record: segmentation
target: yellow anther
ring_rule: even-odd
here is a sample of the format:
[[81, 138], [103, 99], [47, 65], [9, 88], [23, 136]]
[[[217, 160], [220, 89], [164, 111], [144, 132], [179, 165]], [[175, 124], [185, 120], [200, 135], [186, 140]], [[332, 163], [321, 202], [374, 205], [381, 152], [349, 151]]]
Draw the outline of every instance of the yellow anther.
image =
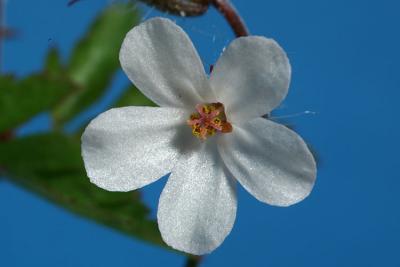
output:
[[195, 126], [197, 125], [193, 126], [192, 131], [193, 135], [198, 136], [196, 137], [200, 136], [201, 131], [201, 127], [199, 126]]
[[210, 106], [206, 105], [203, 105], [202, 108], [203, 113], [208, 114], [211, 112]]
[[216, 131], [214, 128], [210, 127], [207, 128], [207, 133], [210, 137], [211, 136], [215, 135]]
[[202, 140], [206, 140], [208, 137], [216, 135], [218, 133], [227, 133], [232, 131], [232, 126], [227, 120], [225, 113], [223, 104], [219, 103], [208, 103], [204, 104], [200, 104], [196, 105], [197, 112], [191, 114], [187, 123], [191, 128], [193, 135]]
[[195, 120], [200, 118], [200, 115], [196, 113], [194, 113], [190, 115], [190, 120]]
[[213, 123], [217, 125], [220, 125], [221, 123], [221, 119], [217, 117], [216, 116], [213, 120]]

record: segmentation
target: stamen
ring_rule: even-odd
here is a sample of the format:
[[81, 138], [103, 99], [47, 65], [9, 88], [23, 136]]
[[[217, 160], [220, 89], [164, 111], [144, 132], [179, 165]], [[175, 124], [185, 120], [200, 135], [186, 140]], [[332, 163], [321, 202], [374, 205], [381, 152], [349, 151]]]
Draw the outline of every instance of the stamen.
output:
[[187, 123], [192, 129], [193, 135], [204, 141], [208, 137], [213, 136], [217, 133], [228, 133], [232, 131], [232, 125], [227, 121], [225, 113], [223, 103], [209, 103], [205, 104], [199, 104], [195, 107], [197, 112], [190, 115], [190, 117]]

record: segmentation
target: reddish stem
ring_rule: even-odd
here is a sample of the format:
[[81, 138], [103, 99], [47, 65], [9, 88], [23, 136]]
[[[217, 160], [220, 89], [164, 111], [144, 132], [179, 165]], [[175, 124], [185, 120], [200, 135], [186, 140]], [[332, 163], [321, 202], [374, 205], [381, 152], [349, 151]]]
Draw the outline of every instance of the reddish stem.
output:
[[237, 37], [248, 36], [249, 32], [244, 22], [241, 18], [238, 12], [234, 7], [229, 0], [210, 0], [210, 2], [225, 18], [230, 25], [234, 32], [236, 36]]
[[12, 130], [8, 130], [2, 133], [0, 133], [0, 142], [4, 142], [9, 140], [13, 138], [14, 136], [14, 134]]

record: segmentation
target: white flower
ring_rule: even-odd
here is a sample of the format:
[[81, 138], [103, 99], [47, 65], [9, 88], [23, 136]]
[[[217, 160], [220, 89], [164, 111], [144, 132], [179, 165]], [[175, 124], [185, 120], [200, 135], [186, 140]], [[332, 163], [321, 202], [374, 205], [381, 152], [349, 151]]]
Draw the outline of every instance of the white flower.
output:
[[127, 34], [120, 52], [120, 61], [125, 72], [140, 90], [160, 107], [129, 107], [112, 109], [100, 115], [89, 124], [82, 137], [82, 154], [90, 181], [109, 191], [128, 191], [137, 189], [153, 182], [171, 171], [171, 174], [159, 200], [158, 217], [159, 228], [165, 242], [176, 249], [198, 255], [208, 253], [220, 245], [233, 227], [237, 207], [236, 180], [259, 201], [278, 206], [289, 206], [302, 200], [311, 192], [316, 176], [316, 165], [312, 155], [303, 140], [290, 129], [261, 117], [277, 106], [287, 94], [291, 71], [289, 62], [282, 48], [274, 40], [254, 36], [235, 39], [223, 53], [208, 79], [200, 59], [192, 43], [183, 30], [168, 19], [156, 18], [135, 27]]

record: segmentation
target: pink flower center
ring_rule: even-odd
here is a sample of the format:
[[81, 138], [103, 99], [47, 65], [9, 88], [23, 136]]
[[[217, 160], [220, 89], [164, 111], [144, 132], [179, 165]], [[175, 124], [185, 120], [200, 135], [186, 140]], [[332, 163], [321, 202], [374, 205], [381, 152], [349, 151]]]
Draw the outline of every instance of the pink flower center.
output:
[[204, 140], [211, 136], [215, 135], [218, 132], [223, 133], [227, 133], [232, 132], [232, 126], [227, 120], [225, 113], [224, 107], [222, 103], [208, 103], [204, 104], [196, 104], [196, 112], [191, 114], [189, 120], [188, 118], [187, 124], [192, 128], [192, 132], [194, 136], [198, 137], [199, 139]]

